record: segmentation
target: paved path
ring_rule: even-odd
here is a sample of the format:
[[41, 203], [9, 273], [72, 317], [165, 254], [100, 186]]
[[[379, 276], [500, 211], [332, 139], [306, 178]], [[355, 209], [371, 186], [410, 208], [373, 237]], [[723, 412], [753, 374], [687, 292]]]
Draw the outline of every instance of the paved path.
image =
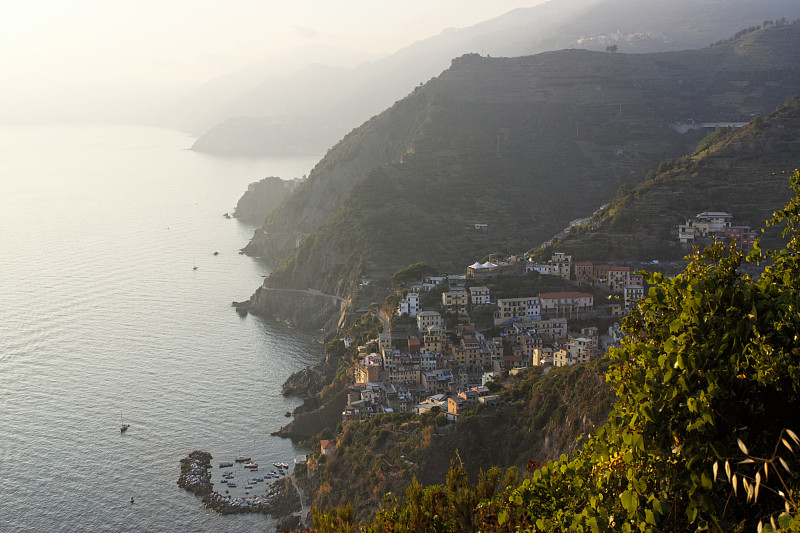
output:
[[344, 302], [349, 304], [351, 302], [346, 299], [336, 295], [327, 294], [322, 292], [315, 289], [305, 289], [307, 290], [299, 289], [276, 288], [268, 287], [263, 287], [264, 289], [269, 291], [284, 292], [291, 292], [307, 294], [309, 295], [326, 297], [335, 299], [339, 301]]
[[305, 526], [305, 519], [307, 515], [307, 511], [305, 498], [303, 490], [297, 485], [295, 481], [294, 476], [290, 476], [291, 481], [293, 485], [297, 491], [299, 495], [301, 504], [301, 510], [292, 514], [297, 516], [299, 512], [300, 524], [301, 526]]

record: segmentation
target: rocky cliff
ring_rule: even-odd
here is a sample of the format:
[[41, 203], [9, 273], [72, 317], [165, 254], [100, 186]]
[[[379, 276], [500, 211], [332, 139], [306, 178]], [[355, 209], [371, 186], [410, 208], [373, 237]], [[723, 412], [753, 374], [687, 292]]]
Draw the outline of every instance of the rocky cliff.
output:
[[286, 180], [276, 177], [268, 177], [249, 185], [247, 190], [238, 201], [233, 216], [236, 218], [259, 225], [263, 223], [269, 213], [279, 206], [282, 201], [292, 192], [299, 182], [295, 180]]

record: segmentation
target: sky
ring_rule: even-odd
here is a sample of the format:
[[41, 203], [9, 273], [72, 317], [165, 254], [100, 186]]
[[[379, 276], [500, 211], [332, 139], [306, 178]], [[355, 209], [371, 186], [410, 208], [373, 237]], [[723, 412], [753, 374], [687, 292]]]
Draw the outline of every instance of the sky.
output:
[[101, 116], [130, 101], [148, 104], [175, 98], [205, 82], [243, 68], [266, 57], [309, 45], [333, 46], [375, 56], [388, 54], [417, 41], [437, 34], [449, 27], [466, 27], [500, 15], [515, 8], [534, 6], [544, 0], [209, 0], [30, 0], [5, 3], [0, 18], [0, 122], [57, 121]]

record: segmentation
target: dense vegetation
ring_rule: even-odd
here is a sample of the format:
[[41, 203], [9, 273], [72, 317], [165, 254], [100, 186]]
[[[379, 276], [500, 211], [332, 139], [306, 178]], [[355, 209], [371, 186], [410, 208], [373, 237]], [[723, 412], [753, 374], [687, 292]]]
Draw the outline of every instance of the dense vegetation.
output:
[[[800, 529], [797, 491], [800, 487], [795, 456], [800, 440], [800, 312], [800, 172], [790, 178], [795, 197], [768, 222], [783, 225], [788, 244], [778, 251], [753, 250], [746, 262], [765, 266], [759, 279], [740, 273], [746, 259], [735, 249], [716, 244], [702, 251], [696, 250], [684, 272], [673, 278], [649, 274], [650, 294], [623, 323], [627, 334], [622, 347], [612, 351], [608, 380], [618, 397], [607, 423], [592, 434], [575, 454], [541, 465], [532, 456], [528, 476], [491, 470], [480, 474], [476, 485], [455, 460], [444, 484], [428, 486], [412, 483], [403, 498], [390, 496], [364, 530], [373, 532], [472, 531], [759, 531]], [[347, 506], [314, 515], [316, 531], [350, 531], [353, 527], [352, 508]]]

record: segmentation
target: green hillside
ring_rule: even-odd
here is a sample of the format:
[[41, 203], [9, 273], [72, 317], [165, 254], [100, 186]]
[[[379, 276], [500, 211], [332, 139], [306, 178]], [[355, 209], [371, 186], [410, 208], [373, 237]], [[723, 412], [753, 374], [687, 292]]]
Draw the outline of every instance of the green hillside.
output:
[[[326, 155], [307, 180], [267, 219], [246, 250], [282, 263], [265, 282], [265, 288], [311, 288], [349, 298], [357, 305], [364, 305], [355, 291], [361, 274], [383, 282], [400, 267], [420, 261], [458, 272], [477, 258], [501, 249], [523, 250], [550, 237], [574, 219], [585, 216], [612, 199], [622, 184], [636, 185], [662, 161], [691, 152], [701, 133], [681, 135], [667, 125], [692, 118], [697, 121], [748, 120], [752, 114], [766, 114], [790, 96], [800, 94], [800, 24], [752, 32], [739, 39], [703, 50], [635, 55], [566, 50], [521, 58], [485, 58], [475, 55], [455, 59], [452, 67], [346, 137]], [[277, 291], [259, 290], [254, 297], [251, 311], [318, 325], [342, 307], [337, 300], [316, 298], [290, 300]], [[474, 223], [488, 224], [488, 232], [475, 232]]]
[[[657, 172], [648, 173], [644, 182], [634, 188], [622, 188], [614, 200], [588, 224], [556, 242], [553, 246], [580, 259], [610, 260], [671, 259], [681, 258], [689, 252], [689, 247], [678, 243], [676, 226], [702, 211], [724, 211], [733, 214], [736, 223], [757, 228], [770, 216], [777, 206], [783, 205], [790, 196], [787, 171], [793, 170], [800, 159], [800, 100], [792, 98], [769, 115], [737, 130], [722, 130], [705, 138], [693, 154], [660, 164]], [[777, 232], [766, 234], [766, 245], [774, 245], [779, 242]], [[549, 257], [546, 249], [541, 255]]]

